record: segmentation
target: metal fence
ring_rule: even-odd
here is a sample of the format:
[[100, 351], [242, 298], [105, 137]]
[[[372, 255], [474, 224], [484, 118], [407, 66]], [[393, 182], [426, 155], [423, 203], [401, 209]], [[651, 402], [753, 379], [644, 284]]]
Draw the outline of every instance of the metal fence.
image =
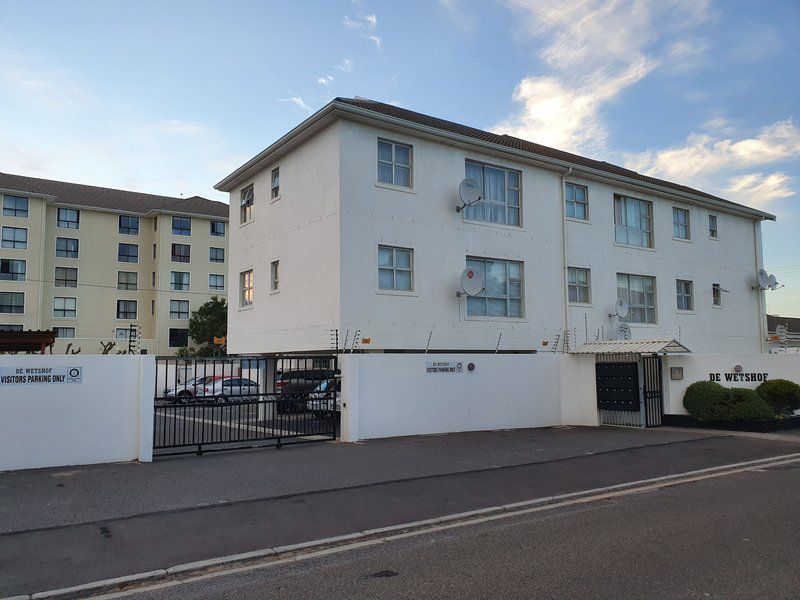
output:
[[338, 392], [340, 388], [337, 357], [288, 355], [262, 357], [186, 358], [158, 357], [154, 413], [154, 450], [156, 454], [195, 453], [236, 448], [331, 440], [337, 437], [339, 407]]

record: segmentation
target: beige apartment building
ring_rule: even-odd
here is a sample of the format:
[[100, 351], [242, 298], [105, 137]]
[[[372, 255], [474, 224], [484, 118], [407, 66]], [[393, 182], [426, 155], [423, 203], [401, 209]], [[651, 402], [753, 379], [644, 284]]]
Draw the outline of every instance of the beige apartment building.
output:
[[141, 353], [172, 354], [188, 344], [188, 324], [191, 313], [213, 296], [227, 297], [228, 204], [199, 197], [176, 198], [0, 173], [0, 195], [2, 199], [0, 259], [0, 330], [55, 330], [57, 338], [53, 352], [101, 353], [113, 342], [110, 353], [128, 349], [131, 326], [137, 329]]

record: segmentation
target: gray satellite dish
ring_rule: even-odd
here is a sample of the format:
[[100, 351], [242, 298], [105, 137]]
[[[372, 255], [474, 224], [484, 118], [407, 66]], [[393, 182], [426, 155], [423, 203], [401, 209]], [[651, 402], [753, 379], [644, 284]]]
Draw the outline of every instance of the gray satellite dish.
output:
[[631, 340], [631, 331], [630, 326], [626, 323], [621, 323], [617, 326], [616, 333], [616, 340]]
[[614, 312], [608, 316], [612, 317], [617, 316], [615, 317], [624, 318], [628, 316], [629, 310], [629, 304], [626, 300], [622, 298], [618, 298], [615, 302], [614, 308]]
[[456, 208], [459, 212], [465, 208], [470, 206], [481, 200], [482, 190], [480, 183], [476, 180], [471, 178], [465, 178], [459, 185], [459, 196], [462, 204]]
[[777, 287], [778, 283], [776, 278], [775, 275], [771, 274], [768, 277], [768, 285], [769, 289], [773, 290]]
[[484, 289], [484, 283], [483, 279], [477, 271], [471, 268], [467, 268], [462, 271], [460, 278], [460, 284], [464, 294], [471, 296], [475, 296], [481, 293]]
[[759, 269], [757, 277], [758, 283], [757, 287], [762, 290], [766, 290], [769, 286], [769, 276], [767, 272], [763, 269]]

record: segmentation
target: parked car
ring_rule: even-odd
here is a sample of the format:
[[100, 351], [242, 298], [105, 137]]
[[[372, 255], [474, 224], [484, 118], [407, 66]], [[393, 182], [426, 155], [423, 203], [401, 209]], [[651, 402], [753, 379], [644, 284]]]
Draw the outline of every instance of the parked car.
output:
[[275, 384], [276, 398], [278, 402], [278, 412], [292, 412], [305, 410], [308, 397], [322, 382], [335, 377], [335, 373], [330, 369], [300, 369], [276, 372]]
[[[341, 403], [339, 395], [341, 388], [341, 380], [327, 379], [319, 384], [309, 395], [306, 404], [306, 409], [318, 416], [329, 415], [334, 411], [339, 412], [341, 409]], [[331, 390], [334, 385], [335, 380], [335, 391], [332, 395]]]
[[225, 377], [214, 381], [212, 385], [204, 387], [202, 395], [209, 396], [209, 400], [227, 402], [237, 402], [255, 400], [259, 398], [260, 389], [258, 384], [250, 379], [238, 377]]
[[179, 383], [175, 387], [164, 389], [163, 397], [167, 399], [174, 399], [179, 403], [183, 403], [193, 400], [200, 392], [200, 396], [204, 394], [203, 389], [211, 384], [214, 380], [221, 379], [221, 376], [208, 375], [190, 379], [183, 383]]

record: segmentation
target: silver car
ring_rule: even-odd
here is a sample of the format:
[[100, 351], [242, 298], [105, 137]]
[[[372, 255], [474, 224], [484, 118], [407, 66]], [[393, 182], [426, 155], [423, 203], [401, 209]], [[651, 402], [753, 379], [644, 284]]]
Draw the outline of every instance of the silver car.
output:
[[165, 389], [163, 397], [167, 399], [175, 399], [180, 403], [186, 402], [191, 400], [198, 396], [203, 396], [205, 387], [210, 385], [216, 379], [220, 379], [220, 376], [209, 375], [192, 378], [182, 383], [178, 383], [175, 387]]
[[199, 393], [204, 396], [213, 397], [213, 401], [232, 402], [241, 402], [245, 401], [258, 400], [260, 391], [258, 384], [250, 379], [238, 377], [226, 377], [217, 379], [211, 386], [207, 386]]

